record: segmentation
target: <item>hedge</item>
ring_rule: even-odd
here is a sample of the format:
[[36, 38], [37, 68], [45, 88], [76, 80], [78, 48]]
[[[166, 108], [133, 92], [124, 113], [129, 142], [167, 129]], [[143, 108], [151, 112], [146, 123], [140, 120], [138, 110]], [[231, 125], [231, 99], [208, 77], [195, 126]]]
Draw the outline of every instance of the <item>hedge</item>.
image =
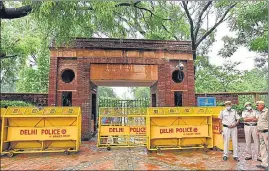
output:
[[35, 106], [33, 104], [22, 101], [11, 101], [1, 100], [0, 103], [0, 107], [3, 108], [6, 106], [8, 107], [13, 106], [23, 107], [24, 106]]

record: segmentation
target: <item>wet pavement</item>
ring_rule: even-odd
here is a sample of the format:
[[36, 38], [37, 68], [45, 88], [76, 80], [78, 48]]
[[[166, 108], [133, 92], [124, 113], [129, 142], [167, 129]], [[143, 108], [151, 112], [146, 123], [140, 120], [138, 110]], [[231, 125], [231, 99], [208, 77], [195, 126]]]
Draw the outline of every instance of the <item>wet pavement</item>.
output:
[[245, 143], [239, 143], [239, 156], [240, 161], [238, 162], [233, 161], [232, 154], [227, 161], [222, 161], [222, 152], [210, 150], [206, 152], [200, 149], [184, 150], [178, 151], [163, 151], [160, 153], [153, 152], [149, 154], [145, 148], [114, 148], [110, 151], [103, 149], [96, 148], [96, 144], [95, 140], [90, 140], [92, 141], [83, 142], [79, 153], [75, 154], [65, 155], [62, 153], [25, 154], [19, 154], [12, 158], [4, 156], [1, 157], [1, 170], [262, 170], [255, 167], [256, 165], [261, 163], [254, 160], [246, 161], [244, 160], [245, 154]]

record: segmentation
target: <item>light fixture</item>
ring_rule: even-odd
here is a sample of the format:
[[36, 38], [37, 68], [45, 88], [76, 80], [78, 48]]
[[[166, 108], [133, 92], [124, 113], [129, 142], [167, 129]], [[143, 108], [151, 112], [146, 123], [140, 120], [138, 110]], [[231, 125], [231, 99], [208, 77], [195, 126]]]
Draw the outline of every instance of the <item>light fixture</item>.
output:
[[184, 70], [184, 65], [179, 59], [179, 62], [177, 66], [175, 67], [178, 68], [180, 70]]

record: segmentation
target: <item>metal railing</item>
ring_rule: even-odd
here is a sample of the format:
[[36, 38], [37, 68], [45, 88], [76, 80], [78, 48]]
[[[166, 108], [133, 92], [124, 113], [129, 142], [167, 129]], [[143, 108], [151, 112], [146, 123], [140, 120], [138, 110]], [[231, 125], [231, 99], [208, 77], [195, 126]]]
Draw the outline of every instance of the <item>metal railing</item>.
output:
[[110, 99], [103, 98], [99, 98], [98, 105], [100, 107], [112, 107], [125, 108], [142, 107], [149, 107], [150, 105], [150, 100], [148, 99], [143, 99], [127, 100]]
[[268, 102], [268, 92], [225, 92], [221, 93], [197, 93], [195, 94], [196, 98], [199, 97], [216, 97], [217, 104], [220, 103], [224, 102], [228, 100], [235, 104], [244, 105], [244, 103], [250, 101], [248, 102], [253, 102], [253, 103], [260, 100], [264, 101], [267, 106]]

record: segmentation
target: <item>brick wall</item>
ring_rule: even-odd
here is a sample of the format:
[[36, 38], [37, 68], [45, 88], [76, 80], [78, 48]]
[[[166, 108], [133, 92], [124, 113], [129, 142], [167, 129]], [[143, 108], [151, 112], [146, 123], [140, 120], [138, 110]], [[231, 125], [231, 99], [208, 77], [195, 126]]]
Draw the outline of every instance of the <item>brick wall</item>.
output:
[[[90, 137], [93, 131], [92, 120], [92, 94], [96, 94], [97, 87], [91, 82], [90, 73], [91, 64], [123, 64], [146, 65], [158, 65], [158, 81], [151, 88], [151, 93], [156, 93], [157, 106], [174, 106], [174, 91], [182, 91], [183, 95], [183, 105], [188, 106], [193, 105], [195, 100], [194, 91], [193, 64], [192, 59], [191, 46], [190, 42], [162, 41], [130, 40], [106, 39], [76, 39], [70, 48], [63, 47], [55, 48], [51, 48], [50, 82], [49, 87], [49, 105], [55, 105], [60, 106], [62, 99], [62, 92], [67, 91], [72, 91], [72, 106], [80, 106], [82, 111], [82, 138], [86, 138]], [[172, 82], [172, 74], [179, 59], [184, 60], [185, 70], [184, 68], [185, 77], [184, 81], [180, 84]], [[69, 83], [64, 83], [61, 78], [62, 72], [67, 69], [70, 69], [74, 71], [75, 77], [73, 81]]]
[[[184, 70], [185, 74], [185, 80], [181, 83], [174, 83], [172, 80], [172, 73], [179, 61], [172, 61], [164, 63], [164, 60], [160, 59], [147, 59], [133, 58], [130, 60], [119, 58], [82, 58], [72, 59], [58, 58], [58, 64], [57, 77], [53, 77], [54, 79], [58, 78], [56, 87], [57, 87], [56, 95], [58, 99], [54, 102], [60, 107], [62, 99], [62, 91], [72, 91], [72, 105], [77, 106], [81, 106], [82, 112], [82, 137], [86, 139], [92, 134], [92, 113], [91, 109], [92, 100], [91, 98], [93, 93], [97, 93], [92, 90], [97, 86], [90, 82], [90, 67], [91, 63], [97, 64], [99, 63], [101, 64], [105, 62], [110, 63], [117, 63], [140, 64], [151, 64], [158, 65], [158, 82], [150, 89], [155, 89], [157, 102], [157, 106], [174, 106], [174, 91], [182, 91], [183, 95], [183, 106], [189, 106], [193, 104], [193, 100], [188, 98], [194, 97], [194, 86], [187, 86], [191, 80], [189, 72], [193, 72], [187, 66]], [[70, 83], [64, 83], [61, 79], [61, 75], [64, 69], [72, 69], [75, 73], [75, 79]], [[187, 61], [184, 64], [185, 66], [189, 65]], [[55, 90], [50, 90], [54, 95]]]
[[77, 85], [77, 95], [76, 104], [77, 106], [81, 106], [82, 114], [82, 136], [83, 138], [87, 138], [90, 137], [91, 133], [91, 115], [92, 117], [91, 108], [91, 99], [90, 80], [90, 64], [85, 62], [85, 60], [81, 58], [78, 58], [77, 67], [78, 80]]
[[193, 61], [181, 61], [185, 67], [183, 71], [185, 76], [184, 80], [180, 83], [175, 83], [172, 79], [172, 74], [176, 69], [178, 62], [177, 60], [172, 60], [163, 65], [159, 65], [158, 70], [158, 81], [156, 85], [152, 86], [151, 88], [152, 94], [151, 92], [152, 95], [155, 90], [155, 86], [157, 87], [157, 106], [169, 106], [171, 107], [175, 105], [174, 102], [174, 95], [175, 91], [181, 92], [182, 94], [182, 105], [185, 106], [194, 106], [195, 104], [195, 96], [194, 77], [194, 73]]
[[57, 96], [57, 83], [56, 85], [58, 77], [57, 71], [58, 69], [58, 59], [57, 59], [55, 54], [51, 52], [50, 64], [49, 79], [49, 84], [48, 101], [48, 105], [51, 106], [56, 106]]
[[36, 105], [47, 106], [48, 104], [48, 94], [44, 93], [45, 94], [41, 93], [1, 93], [1, 100], [16, 101], [22, 101]]
[[158, 83], [157, 82], [153, 84], [150, 88], [150, 93], [151, 97], [149, 98], [151, 98], [150, 102], [150, 106], [152, 106], [152, 95], [155, 94], [156, 96], [156, 107], [158, 103], [158, 99], [157, 94], [158, 96], [157, 89], [157, 85]]
[[[46, 106], [49, 105], [49, 94], [45, 93], [1, 93], [0, 99], [2, 100], [19, 101], [23, 101], [35, 104], [39, 104], [39, 102], [42, 106]], [[224, 102], [228, 100], [234, 101], [233, 102], [234, 104], [238, 104], [238, 95], [214, 95], [210, 94], [212, 95], [207, 95], [209, 97], [216, 97], [218, 103], [219, 102]], [[151, 93], [152, 94], [157, 93], [157, 81], [155, 84], [150, 87]], [[93, 91], [94, 89], [96, 90], [97, 88], [97, 86], [90, 82], [92, 93], [96, 94], [96, 91]], [[197, 99], [197, 97], [205, 97], [206, 95], [206, 94], [202, 94], [198, 93], [200, 94], [195, 94], [195, 98]], [[195, 100], [195, 105], [193, 106], [197, 105], [197, 100]], [[74, 101], [76, 99], [76, 95], [73, 99]], [[76, 105], [75, 101], [72, 105]]]
[[217, 102], [222, 102], [224, 103], [226, 101], [230, 101], [234, 104], [239, 104], [238, 95], [236, 94], [214, 94], [212, 93], [208, 94], [204, 93], [206, 94], [198, 93], [200, 94], [195, 94], [195, 99], [196, 97], [195, 104], [196, 106], [197, 104], [197, 97], [215, 97]]

